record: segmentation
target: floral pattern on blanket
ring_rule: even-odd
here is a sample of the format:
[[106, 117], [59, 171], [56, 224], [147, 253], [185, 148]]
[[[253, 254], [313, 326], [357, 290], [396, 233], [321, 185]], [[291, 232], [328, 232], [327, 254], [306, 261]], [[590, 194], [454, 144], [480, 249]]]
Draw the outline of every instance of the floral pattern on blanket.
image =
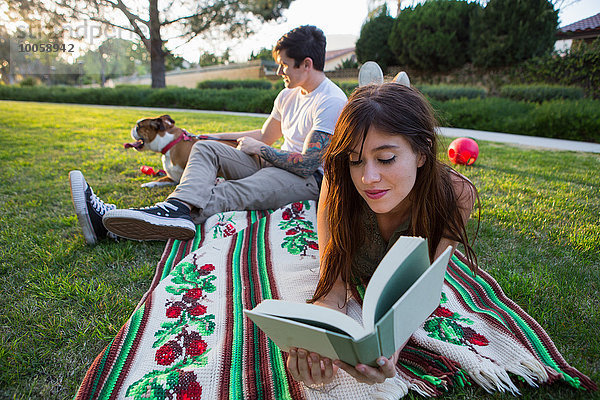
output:
[[282, 220], [278, 225], [281, 230], [285, 231], [286, 236], [283, 240], [281, 247], [287, 250], [292, 255], [310, 256], [316, 258], [315, 254], [307, 254], [307, 251], [313, 250], [318, 252], [318, 241], [314, 226], [310, 219], [305, 218], [305, 212], [310, 210], [310, 201], [294, 202], [282, 211]]
[[232, 235], [237, 232], [236, 227], [237, 222], [235, 218], [236, 214], [235, 212], [230, 212], [226, 213], [220, 213], [216, 215], [216, 221], [209, 230], [212, 231], [212, 239], [227, 237]]
[[151, 347], [157, 348], [155, 355], [156, 365], [169, 367], [163, 370], [157, 369], [148, 373], [128, 388], [126, 395], [136, 399], [201, 399], [202, 388], [195, 373], [189, 370], [206, 365], [209, 348], [203, 337], [212, 335], [215, 329], [215, 314], [207, 314], [206, 300], [209, 294], [215, 291], [214, 281], [217, 277], [212, 273], [215, 269], [213, 264], [198, 265], [195, 253], [188, 261], [179, 263], [171, 272], [171, 281], [174, 285], [166, 287], [166, 291], [174, 295], [165, 302], [165, 314], [169, 321], [161, 323], [161, 329], [154, 333], [155, 341]]
[[446, 294], [442, 292], [440, 304], [429, 319], [424, 323], [423, 327], [429, 337], [449, 343], [471, 347], [475, 345], [480, 346], [487, 346], [489, 342], [486, 337], [478, 333], [473, 329], [458, 323], [461, 322], [468, 325], [472, 325], [473, 321], [469, 318], [463, 317], [458, 313], [456, 313], [441, 305], [447, 302]]

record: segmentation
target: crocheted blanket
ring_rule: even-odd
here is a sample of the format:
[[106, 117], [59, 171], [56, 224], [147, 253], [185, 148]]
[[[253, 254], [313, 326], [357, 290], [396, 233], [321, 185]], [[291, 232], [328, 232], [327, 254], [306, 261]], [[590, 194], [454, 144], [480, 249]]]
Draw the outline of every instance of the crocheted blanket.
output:
[[[583, 390], [597, 390], [594, 383], [567, 363], [539, 324], [506, 296], [492, 277], [482, 271], [474, 278], [469, 271], [464, 257], [457, 251], [449, 264], [439, 307], [413, 336], [400, 355], [396, 377], [377, 385], [359, 384], [341, 369], [332, 384], [308, 387], [293, 380], [286, 372], [286, 353], [281, 351], [242, 314], [243, 308], [252, 308], [263, 299], [278, 298], [301, 302], [311, 297], [318, 278], [318, 251], [314, 202], [298, 202], [274, 211], [230, 212], [215, 215], [199, 228], [196, 237], [188, 242], [168, 241], [150, 288], [128, 321], [92, 364], [79, 389], [76, 399], [365, 399], [369, 398], [398, 399], [412, 390], [424, 396], [435, 396], [454, 386], [478, 384], [487, 391], [519, 392], [520, 380], [532, 385], [562, 381]], [[360, 320], [360, 301], [351, 300], [347, 314]]]

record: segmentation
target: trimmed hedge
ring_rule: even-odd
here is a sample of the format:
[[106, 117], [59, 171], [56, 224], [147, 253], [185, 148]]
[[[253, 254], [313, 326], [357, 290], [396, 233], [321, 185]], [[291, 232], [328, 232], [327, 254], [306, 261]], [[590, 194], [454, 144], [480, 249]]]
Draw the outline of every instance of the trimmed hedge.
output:
[[112, 88], [79, 88], [55, 86], [51, 87], [40, 86], [32, 87], [0, 86], [0, 98], [10, 100], [36, 101], [47, 102], [111, 105], [180, 108], [193, 109], [218, 110], [261, 113], [270, 113], [275, 99], [280, 90], [274, 89], [267, 90], [259, 89], [234, 89], [226, 90], [210, 89], [198, 90], [178, 87], [159, 89], [128, 87]]
[[[596, 142], [600, 144], [600, 100], [553, 100], [540, 103], [517, 101], [506, 98], [469, 98], [465, 95], [458, 99], [443, 101], [435, 98], [422, 89], [425, 94], [431, 96], [431, 101], [442, 125], [471, 129]], [[0, 85], [0, 99], [70, 103], [177, 108], [266, 113], [270, 113], [275, 98], [280, 90], [276, 89], [267, 90], [242, 88], [228, 90], [173, 88], [157, 89], [133, 87], [83, 89], [70, 87], [48, 87], [42, 86], [30, 87], [4, 86]], [[471, 93], [481, 93], [481, 88], [472, 88]], [[460, 91], [449, 91], [447, 93], [459, 93]]]
[[562, 99], [578, 100], [584, 98], [584, 92], [582, 88], [578, 87], [573, 87], [553, 85], [508, 85], [501, 87], [499, 96], [520, 101], [525, 101], [541, 103], [545, 101]]
[[593, 142], [600, 143], [600, 100], [554, 100], [539, 104], [527, 102], [520, 102], [503, 98], [487, 98], [485, 99], [464, 99], [452, 100], [444, 102], [433, 100], [432, 104], [442, 125], [460, 128], [499, 132]]
[[486, 89], [479, 87], [452, 85], [436, 85], [432, 86], [426, 85], [416, 87], [429, 99], [444, 101], [455, 99], [466, 98], [470, 99], [477, 98], [486, 98]]
[[262, 79], [234, 80], [230, 80], [220, 79], [218, 80], [210, 80], [198, 82], [196, 87], [199, 89], [233, 89], [237, 88], [262, 89], [269, 90], [273, 88], [272, 82], [268, 80]]

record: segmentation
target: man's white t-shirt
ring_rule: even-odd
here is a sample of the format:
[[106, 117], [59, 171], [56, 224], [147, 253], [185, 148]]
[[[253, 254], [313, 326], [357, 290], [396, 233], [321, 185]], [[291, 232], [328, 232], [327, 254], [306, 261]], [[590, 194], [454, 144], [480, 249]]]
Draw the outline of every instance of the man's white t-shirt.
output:
[[300, 87], [292, 89], [283, 89], [274, 101], [274, 105], [271, 115], [274, 119], [280, 121], [284, 140], [281, 149], [285, 151], [302, 152], [307, 135], [312, 131], [318, 131], [333, 134], [335, 125], [341, 111], [346, 103], [347, 98], [343, 91], [326, 77], [317, 88], [310, 93], [302, 94]]

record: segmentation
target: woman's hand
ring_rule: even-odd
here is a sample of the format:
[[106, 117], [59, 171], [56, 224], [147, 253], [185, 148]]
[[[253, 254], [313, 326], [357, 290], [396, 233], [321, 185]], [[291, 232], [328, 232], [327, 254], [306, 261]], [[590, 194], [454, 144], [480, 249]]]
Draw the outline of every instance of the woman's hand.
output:
[[354, 367], [339, 360], [334, 360], [334, 366], [337, 366], [345, 371], [352, 376], [359, 382], [368, 384], [383, 383], [388, 378], [393, 378], [396, 374], [395, 366], [397, 362], [400, 352], [404, 346], [404, 345], [394, 353], [391, 358], [381, 357], [377, 359], [378, 368], [377, 368], [362, 364], [358, 364]]
[[292, 376], [295, 380], [303, 382], [307, 385], [320, 384], [328, 384], [333, 380], [339, 367], [344, 370], [359, 382], [369, 384], [382, 383], [388, 378], [393, 378], [396, 374], [396, 364], [400, 353], [405, 344], [395, 352], [390, 359], [383, 357], [377, 359], [378, 366], [377, 368], [362, 364], [358, 364], [354, 367], [339, 360], [332, 361], [328, 358], [325, 358], [316, 353], [310, 353], [303, 349], [292, 348], [289, 353], [287, 363], [287, 367]]
[[291, 348], [289, 352], [286, 364], [289, 372], [296, 381], [301, 381], [307, 385], [322, 384], [327, 384], [334, 380], [338, 367], [333, 364], [331, 359], [322, 357], [316, 353], [310, 353], [304, 349]]

